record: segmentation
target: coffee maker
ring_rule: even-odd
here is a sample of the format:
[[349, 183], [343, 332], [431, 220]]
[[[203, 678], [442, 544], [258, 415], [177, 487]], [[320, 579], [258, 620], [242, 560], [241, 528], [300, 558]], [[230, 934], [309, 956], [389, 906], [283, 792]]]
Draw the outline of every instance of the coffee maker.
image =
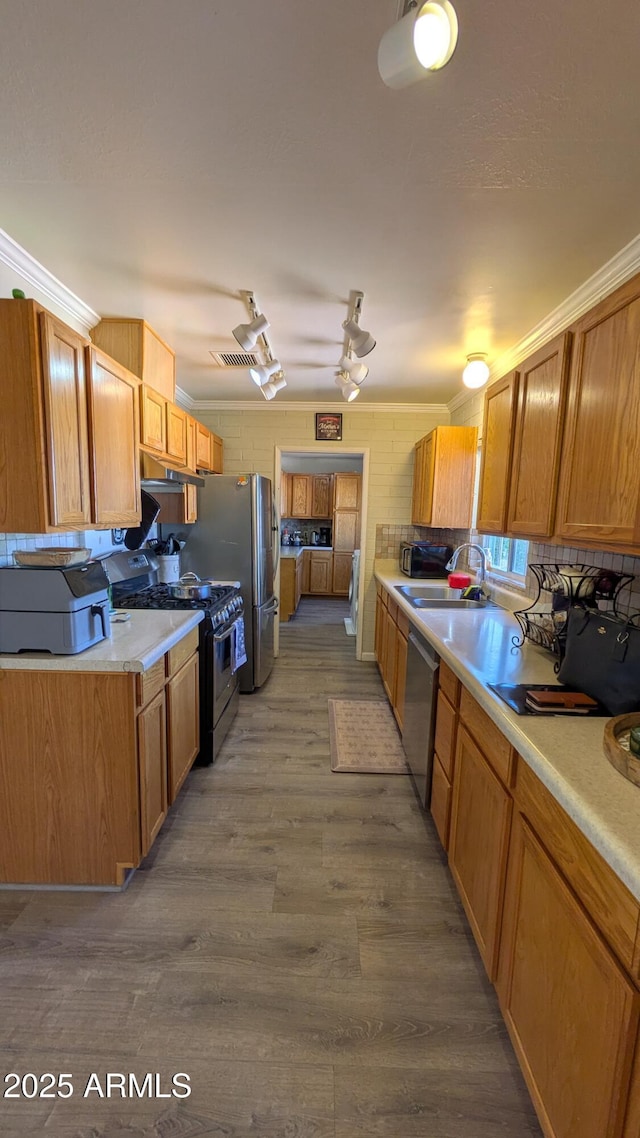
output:
[[327, 546], [331, 544], [331, 527], [319, 527], [319, 544], [322, 545]]

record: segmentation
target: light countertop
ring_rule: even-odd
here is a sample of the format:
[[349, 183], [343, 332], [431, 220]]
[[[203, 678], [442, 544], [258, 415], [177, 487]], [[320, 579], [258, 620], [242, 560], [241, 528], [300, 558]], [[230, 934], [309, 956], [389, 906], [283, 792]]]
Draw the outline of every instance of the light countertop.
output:
[[203, 610], [128, 610], [131, 620], [110, 623], [112, 635], [80, 653], [69, 655], [56, 655], [34, 652], [11, 654], [0, 654], [0, 669], [13, 670], [95, 672], [145, 672], [204, 618]]
[[281, 545], [281, 557], [286, 559], [289, 558], [296, 558], [302, 553], [307, 550], [318, 552], [332, 552], [334, 547], [315, 544], [317, 545], [301, 546], [285, 546]]
[[[387, 588], [404, 613], [438, 652], [612, 868], [640, 902], [640, 790], [615, 770], [603, 755], [602, 740], [605, 717], [517, 716], [486, 684], [491, 683], [558, 683], [553, 667], [554, 656], [526, 641], [522, 649], [514, 648], [511, 639], [521, 631], [511, 612], [496, 609], [464, 610], [416, 610], [392, 586], [411, 583], [409, 578], [399, 572], [396, 561], [380, 560], [373, 565], [376, 579]], [[422, 580], [412, 582], [426, 587], [430, 582]]]

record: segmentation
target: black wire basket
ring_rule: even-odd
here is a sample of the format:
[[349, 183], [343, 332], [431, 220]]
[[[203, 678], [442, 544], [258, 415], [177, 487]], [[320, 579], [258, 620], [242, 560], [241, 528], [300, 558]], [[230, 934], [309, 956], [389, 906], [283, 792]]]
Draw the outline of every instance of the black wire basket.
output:
[[515, 647], [521, 648], [527, 640], [545, 649], [561, 659], [564, 654], [566, 639], [566, 625], [568, 610], [575, 605], [612, 612], [618, 616], [618, 601], [621, 593], [634, 579], [634, 575], [618, 573], [605, 568], [591, 565], [564, 562], [532, 564], [528, 565], [537, 581], [538, 589], [536, 598], [528, 608], [513, 613], [521, 628], [521, 637], [514, 636], [512, 642]]

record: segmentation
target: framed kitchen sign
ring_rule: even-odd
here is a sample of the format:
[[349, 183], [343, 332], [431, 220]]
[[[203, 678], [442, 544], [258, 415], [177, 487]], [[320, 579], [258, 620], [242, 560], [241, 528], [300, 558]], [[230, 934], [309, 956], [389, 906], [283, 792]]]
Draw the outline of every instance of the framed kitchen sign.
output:
[[342, 413], [316, 413], [315, 419], [316, 427], [316, 431], [315, 436], [317, 441], [342, 441]]

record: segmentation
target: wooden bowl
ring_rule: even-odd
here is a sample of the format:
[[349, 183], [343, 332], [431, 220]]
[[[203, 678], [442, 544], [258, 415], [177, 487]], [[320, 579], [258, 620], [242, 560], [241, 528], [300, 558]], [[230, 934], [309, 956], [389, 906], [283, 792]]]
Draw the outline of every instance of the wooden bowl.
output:
[[629, 750], [628, 733], [631, 728], [640, 726], [640, 712], [632, 712], [612, 718], [605, 723], [603, 739], [603, 747], [605, 755], [609, 761], [623, 776], [636, 785], [640, 787], [640, 757]]
[[17, 565], [24, 567], [54, 568], [61, 567], [71, 567], [85, 564], [91, 557], [91, 549], [84, 547], [41, 547], [36, 550], [15, 550], [14, 559]]

